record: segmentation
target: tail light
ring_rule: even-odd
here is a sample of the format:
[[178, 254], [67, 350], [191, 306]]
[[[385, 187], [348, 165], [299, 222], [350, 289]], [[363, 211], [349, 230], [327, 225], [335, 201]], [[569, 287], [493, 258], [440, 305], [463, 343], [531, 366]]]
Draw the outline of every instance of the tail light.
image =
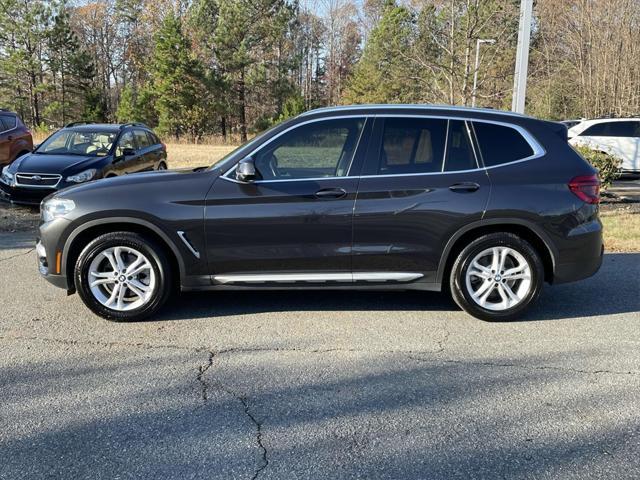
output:
[[594, 175], [579, 176], [572, 178], [568, 184], [569, 189], [579, 198], [586, 203], [591, 204], [597, 204], [600, 200], [600, 182], [598, 177], [595, 173]]

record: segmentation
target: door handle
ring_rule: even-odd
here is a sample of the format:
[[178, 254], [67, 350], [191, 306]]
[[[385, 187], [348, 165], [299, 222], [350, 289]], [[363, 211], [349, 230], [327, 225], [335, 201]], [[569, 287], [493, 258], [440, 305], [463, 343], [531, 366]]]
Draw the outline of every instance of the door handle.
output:
[[472, 192], [477, 191], [480, 187], [479, 183], [471, 182], [463, 182], [457, 183], [448, 187], [451, 191], [464, 193], [465, 192]]
[[315, 196], [318, 198], [336, 198], [334, 199], [342, 198], [347, 195], [346, 189], [338, 188], [330, 188], [328, 189], [323, 189], [316, 192]]

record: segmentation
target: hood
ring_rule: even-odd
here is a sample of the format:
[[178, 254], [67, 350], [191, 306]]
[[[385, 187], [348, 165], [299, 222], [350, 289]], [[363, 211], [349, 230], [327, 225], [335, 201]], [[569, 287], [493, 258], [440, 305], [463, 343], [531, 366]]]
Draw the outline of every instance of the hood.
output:
[[37, 173], [60, 174], [64, 176], [76, 174], [89, 168], [100, 168], [109, 157], [82, 156], [72, 155], [53, 155], [33, 153], [29, 153], [20, 157], [11, 164], [10, 171], [13, 173]]
[[116, 177], [96, 180], [68, 187], [57, 192], [53, 196], [68, 196], [95, 192], [98, 195], [106, 193], [118, 195], [115, 192], [121, 191], [130, 192], [142, 187], [151, 187], [154, 185], [161, 184], [164, 191], [170, 190], [173, 183], [188, 179], [190, 175], [194, 178], [199, 177], [207, 177], [214, 181], [222, 172], [210, 170], [197, 169], [164, 170], [135, 173]]

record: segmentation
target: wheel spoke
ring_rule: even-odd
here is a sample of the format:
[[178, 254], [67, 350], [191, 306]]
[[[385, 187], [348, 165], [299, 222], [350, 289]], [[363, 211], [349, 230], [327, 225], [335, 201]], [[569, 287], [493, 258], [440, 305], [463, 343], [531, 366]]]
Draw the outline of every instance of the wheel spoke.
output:
[[133, 262], [126, 267], [125, 272], [127, 275], [131, 275], [131, 272], [135, 270], [139, 265], [145, 261], [143, 256], [139, 255], [134, 262]]
[[132, 276], [136, 275], [142, 272], [142, 271], [151, 269], [151, 265], [145, 259], [143, 264], [139, 265], [134, 269], [130, 271], [127, 271], [127, 275]]
[[470, 276], [471, 275], [481, 278], [486, 279], [491, 276], [491, 272], [489, 268], [482, 265], [477, 261], [473, 261], [468, 272]]
[[97, 278], [113, 278], [113, 272], [99, 272], [92, 271], [91, 270], [90, 275]]
[[116, 299], [119, 293], [121, 288], [121, 284], [115, 284], [110, 296], [109, 297], [105, 302], [105, 306], [110, 307]]
[[122, 310], [124, 305], [124, 299], [127, 288], [127, 286], [125, 285], [121, 285], [118, 293], [117, 300], [117, 304], [116, 306], [118, 310]]
[[94, 287], [99, 285], [112, 284], [116, 282], [113, 278], [109, 277], [110, 278], [100, 278], [90, 283], [90, 287]]
[[514, 292], [513, 291], [508, 284], [504, 283], [501, 286], [504, 291], [509, 299], [514, 303], [516, 303], [520, 301], [520, 297]]
[[113, 270], [114, 271], [118, 271], [118, 266], [113, 254], [110, 250], [107, 250], [102, 252], [102, 254], [109, 262]]
[[120, 247], [115, 247], [114, 250], [114, 255], [117, 266], [118, 273], [119, 272], [121, 272], [125, 270], [125, 266], [124, 262], [122, 258], [122, 248]]
[[495, 247], [492, 250], [492, 264], [491, 269], [494, 273], [499, 271], [500, 259], [500, 252], [499, 248]]

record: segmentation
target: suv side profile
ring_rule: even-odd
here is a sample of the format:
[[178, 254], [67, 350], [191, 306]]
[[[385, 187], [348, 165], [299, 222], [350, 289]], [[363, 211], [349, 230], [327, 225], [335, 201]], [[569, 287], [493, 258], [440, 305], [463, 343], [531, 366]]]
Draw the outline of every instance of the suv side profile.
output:
[[640, 118], [604, 118], [584, 121], [569, 129], [569, 135], [571, 145], [584, 145], [599, 151], [612, 154], [622, 160], [620, 168], [621, 173], [640, 174]]
[[17, 114], [0, 108], [0, 168], [11, 163], [17, 158], [33, 150], [32, 134]]
[[593, 275], [600, 267], [603, 252], [602, 226], [598, 217], [599, 183], [595, 169], [568, 145], [565, 125], [493, 110], [411, 105], [369, 105], [313, 110], [279, 125], [244, 144], [210, 169], [133, 175], [68, 188], [43, 201], [37, 254], [41, 274], [53, 284], [79, 294], [86, 305], [99, 316], [116, 321], [136, 320], [156, 314], [176, 284], [183, 290], [311, 289], [450, 290], [455, 301], [468, 313], [484, 320], [510, 320], [520, 317], [537, 298], [545, 281], [553, 284], [579, 280]]

